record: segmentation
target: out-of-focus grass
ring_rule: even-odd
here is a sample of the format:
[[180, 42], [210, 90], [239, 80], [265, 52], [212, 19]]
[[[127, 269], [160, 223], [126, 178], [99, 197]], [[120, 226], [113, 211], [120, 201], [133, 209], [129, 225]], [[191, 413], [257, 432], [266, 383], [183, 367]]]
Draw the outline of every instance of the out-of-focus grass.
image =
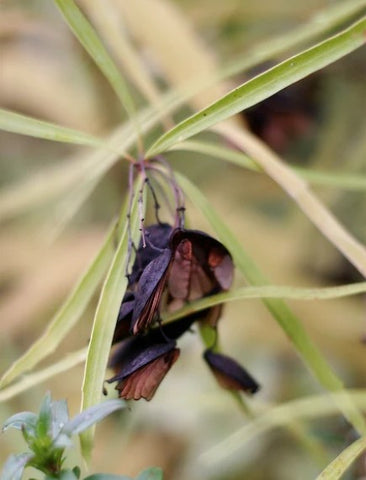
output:
[[[59, 204], [57, 199], [18, 218], [3, 224], [0, 239], [1, 316], [0, 365], [2, 372], [42, 333], [49, 320], [99, 246], [110, 219], [118, 210], [126, 189], [127, 168], [121, 163], [114, 167], [64, 232], [54, 243], [49, 244], [48, 237]], [[66, 28], [56, 9], [47, 0], [2, 2], [0, 40], [2, 67], [0, 106], [101, 137], [120, 120], [122, 115], [110, 88]], [[182, 480], [195, 477], [191, 470], [200, 454], [245, 423], [235, 404], [218, 388], [201, 361], [201, 346], [197, 335], [188, 335], [183, 344], [181, 358], [164, 381], [152, 402], [132, 404], [131, 410], [106, 421], [97, 429], [94, 470], [133, 474], [150, 464], [165, 468], [167, 479]], [[172, 152], [167, 155], [173, 166], [191, 178], [207, 196], [262, 269], [277, 284], [300, 286], [323, 286], [359, 280], [357, 273], [317, 231], [268, 177], [194, 153]], [[318, 87], [314, 92], [317, 107], [305, 136], [292, 139], [282, 156], [297, 166], [366, 176], [366, 144], [364, 111], [366, 107], [365, 74], [365, 53], [363, 49], [319, 73]], [[246, 365], [260, 381], [263, 390], [250, 402], [254, 411], [265, 409], [267, 405], [307, 396], [318, 391], [318, 387], [300, 362], [287, 340], [258, 300], [248, 300], [227, 305], [220, 326], [223, 349]], [[307, 19], [325, 4], [317, 0], [300, 4], [277, 0], [264, 9], [258, 2], [214, 2], [185, 0], [171, 4], [183, 11], [191, 28], [198, 29], [204, 49], [217, 61], [226, 61], [271, 35], [280, 33]], [[325, 458], [320, 463], [285, 430], [269, 432], [252, 442], [217, 477], [223, 480], [248, 479], [293, 479], [300, 470], [305, 478], [312, 478], [353, 439], [353, 431], [339, 415], [307, 423], [310, 439], [317, 439], [324, 446]], [[349, 388], [364, 387], [366, 374], [365, 349], [361, 339], [366, 330], [364, 297], [324, 301], [290, 302], [291, 308], [304, 321], [308, 333]], [[0, 172], [2, 186], [23, 179], [47, 166], [58, 165], [68, 156], [82, 154], [82, 149], [0, 132], [1, 156]], [[0, 405], [0, 421], [19, 410], [35, 410], [45, 390], [50, 389], [54, 398], [67, 398], [72, 412], [76, 412], [80, 402], [82, 367], [76, 367]], [[314, 185], [319, 195], [352, 233], [365, 243], [365, 193]], [[71, 332], [51, 361], [87, 345], [96, 297], [75, 331]], [[9, 433], [0, 437], [0, 462], [21, 447], [18, 437]], [[165, 63], [158, 83], [173, 82], [179, 71], [179, 59]], [[194, 228], [211, 230], [205, 219], [192, 205], [188, 205], [189, 224]], [[154, 72], [157, 56], [145, 49], [143, 57]], [[144, 101], [132, 84], [131, 88], [138, 105]], [[134, 39], [134, 45], [144, 45], [140, 32]], [[119, 1], [110, 2], [119, 11]], [[237, 274], [237, 286], [243, 279]]]

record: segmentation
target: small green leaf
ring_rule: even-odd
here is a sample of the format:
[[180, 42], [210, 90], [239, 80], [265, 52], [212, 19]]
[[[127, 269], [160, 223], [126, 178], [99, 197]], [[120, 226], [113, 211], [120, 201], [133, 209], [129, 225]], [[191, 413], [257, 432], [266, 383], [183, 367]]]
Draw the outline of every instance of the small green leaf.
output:
[[141, 472], [136, 478], [136, 480], [163, 480], [163, 472], [161, 468], [155, 467], [151, 467]]
[[75, 466], [72, 471], [73, 471], [73, 472], [78, 479], [79, 479], [81, 474], [81, 470], [79, 466]]
[[34, 433], [38, 418], [37, 415], [31, 412], [21, 412], [12, 416], [4, 422], [3, 426], [2, 431], [6, 431], [9, 428], [14, 428], [20, 430], [27, 429], [28, 433], [33, 435]]
[[28, 461], [32, 459], [34, 455], [31, 453], [23, 453], [19, 454], [10, 456], [5, 463], [1, 475], [1, 480], [21, 480], [23, 473], [25, 467]]
[[31, 117], [23, 115], [4, 109], [0, 109], [0, 129], [9, 132], [60, 142], [82, 145], [93, 147], [107, 147], [104, 141], [86, 133]]
[[41, 404], [40, 410], [39, 414], [36, 429], [37, 427], [37, 435], [40, 437], [45, 437], [51, 435], [52, 419], [52, 403], [51, 396], [49, 392], [47, 392]]
[[107, 416], [116, 411], [125, 408], [126, 404], [122, 400], [116, 399], [110, 399], [92, 407], [84, 411], [77, 415], [72, 419], [67, 422], [62, 429], [61, 433], [65, 434], [70, 436], [74, 434], [78, 434], [82, 432], [103, 419]]
[[256, 104], [288, 86], [316, 71], [332, 63], [362, 46], [365, 42], [366, 17], [363, 17], [360, 21], [338, 34], [297, 55], [290, 58], [241, 85], [209, 106], [181, 122], [172, 129], [160, 137], [149, 149], [146, 154], [147, 157], [152, 157], [167, 150], [177, 143], [182, 141], [218, 123], [239, 112]]

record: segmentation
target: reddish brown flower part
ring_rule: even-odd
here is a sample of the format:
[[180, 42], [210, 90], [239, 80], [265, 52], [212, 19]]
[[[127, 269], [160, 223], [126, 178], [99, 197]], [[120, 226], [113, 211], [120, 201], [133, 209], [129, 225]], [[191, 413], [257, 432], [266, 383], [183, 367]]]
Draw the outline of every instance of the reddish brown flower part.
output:
[[175, 348], [175, 341], [166, 343], [153, 345], [147, 348], [138, 355], [132, 358], [116, 376], [108, 380], [108, 383], [118, 381], [116, 388], [119, 392], [119, 397], [128, 400], [138, 400], [142, 398], [150, 401], [161, 382], [171, 367], [179, 357], [179, 349]]

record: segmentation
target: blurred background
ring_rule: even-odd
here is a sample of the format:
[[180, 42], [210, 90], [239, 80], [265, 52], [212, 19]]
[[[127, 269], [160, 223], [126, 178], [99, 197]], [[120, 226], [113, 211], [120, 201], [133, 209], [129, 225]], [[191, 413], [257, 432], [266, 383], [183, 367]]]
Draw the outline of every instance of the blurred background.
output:
[[[129, 409], [104, 421], [97, 429], [92, 471], [135, 475], [146, 466], [162, 466], [166, 480], [211, 479], [223, 480], [252, 479], [312, 479], [355, 435], [341, 416], [306, 423], [310, 444], [306, 447], [287, 430], [274, 429], [250, 441], [213, 471], [208, 466], [199, 471], [198, 456], [247, 422], [231, 397], [220, 389], [201, 359], [202, 347], [198, 334], [188, 333], [182, 341], [181, 356], [151, 402], [131, 403]], [[99, 247], [127, 192], [127, 165], [122, 160], [109, 171], [88, 199], [66, 224], [60, 221], [70, 205], [61, 197], [2, 221], [0, 235], [0, 352], [1, 373], [38, 338]], [[151, 1], [157, 12], [153, 18], [142, 1], [136, 1], [136, 10], [121, 0], [98, 2], [83, 0], [77, 3], [88, 15], [123, 72], [124, 64], [119, 60], [117, 36], [108, 36], [108, 21], [120, 28], [136, 49], [142, 64], [162, 91], [181, 84], [194, 73], [201, 54], [205, 56], [207, 70], [247, 54], [260, 43], [284, 33], [309, 20], [316, 12], [338, 2], [319, 0], [300, 2], [281, 0], [263, 3], [250, 0], [179, 0]], [[53, 2], [46, 0], [3, 0], [0, 7], [0, 107], [101, 136], [125, 120], [112, 90], [68, 28]], [[276, 184], [264, 175], [239, 168], [210, 157], [190, 153], [174, 152], [166, 156], [174, 168], [186, 174], [204, 193], [273, 284], [316, 287], [343, 284], [362, 280], [357, 272], [312, 225]], [[240, 119], [290, 164], [316, 170], [366, 175], [366, 49], [362, 49], [246, 111]], [[242, 363], [262, 385], [261, 391], [249, 401], [254, 411], [321, 391], [261, 301], [250, 300], [227, 304], [219, 326], [223, 350]], [[366, 319], [365, 295], [336, 300], [288, 302], [312, 338], [349, 388], [365, 387], [366, 377], [365, 349]], [[85, 154], [86, 149], [0, 131], [0, 179], [2, 191], [53, 166], [62, 167], [63, 163]], [[54, 399], [67, 398], [71, 414], [78, 412], [83, 369], [81, 365], [0, 404], [0, 422], [20, 410], [36, 411], [45, 392], [50, 390]], [[366, 243], [366, 192], [314, 185], [315, 192], [359, 241]], [[88, 344], [97, 295], [77, 326], [62, 343], [57, 352], [36, 368], [43, 367]], [[174, 116], [175, 121], [272, 64], [267, 63], [198, 96]], [[185, 31], [192, 43], [181, 48], [181, 58], [176, 53], [178, 38], [168, 42], [159, 22], [165, 14]], [[18, 433], [8, 432], [0, 437], [0, 464], [11, 454], [24, 448]], [[189, 225], [213, 233], [200, 212], [188, 204]], [[362, 458], [348, 478], [362, 478], [366, 471]], [[145, 105], [145, 100], [129, 80], [137, 105]], [[78, 462], [77, 452], [72, 451], [68, 463]], [[244, 279], [237, 273], [235, 285], [244, 285]], [[159, 131], [146, 138], [147, 146]], [[146, 34], [152, 29], [156, 43]], [[311, 445], [321, 445], [315, 452]]]

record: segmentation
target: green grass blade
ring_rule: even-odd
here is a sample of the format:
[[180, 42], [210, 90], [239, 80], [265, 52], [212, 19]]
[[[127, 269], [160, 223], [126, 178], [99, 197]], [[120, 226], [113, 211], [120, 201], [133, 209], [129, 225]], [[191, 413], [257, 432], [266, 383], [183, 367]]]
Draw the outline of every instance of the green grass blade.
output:
[[[104, 283], [95, 314], [85, 368], [82, 392], [82, 411], [98, 403], [102, 395], [103, 386], [114, 329], [120, 306], [127, 285], [126, 270], [126, 261], [128, 253], [128, 229], [127, 222], [124, 222], [124, 228], [114, 257]], [[138, 245], [139, 226], [138, 209], [138, 195], [134, 194], [130, 218], [132, 238]], [[94, 429], [92, 428], [80, 435], [83, 457], [89, 459], [93, 444]], [[135, 185], [135, 192], [139, 191], [142, 185], [141, 177]]]
[[85, 348], [78, 351], [68, 354], [61, 360], [43, 369], [24, 376], [17, 382], [0, 391], [0, 402], [4, 402], [25, 391], [55, 376], [67, 371], [85, 361], [87, 349]]
[[89, 134], [69, 128], [60, 126], [55, 124], [20, 114], [4, 109], [0, 109], [0, 129], [9, 132], [59, 142], [61, 142], [96, 147], [105, 147], [105, 142]]
[[248, 81], [232, 91], [214, 103], [183, 121], [159, 138], [149, 149], [146, 156], [151, 157], [165, 151], [178, 142], [182, 141], [259, 102], [312, 73], [332, 63], [365, 44], [366, 16], [364, 18], [339, 34], [332, 37], [299, 54], [292, 57]]
[[341, 478], [348, 468], [357, 458], [360, 454], [366, 450], [366, 437], [362, 437], [357, 440], [341, 452], [323, 471], [319, 476], [317, 476], [316, 480], [337, 480]]
[[231, 463], [231, 456], [243, 449], [245, 449], [247, 444], [255, 440], [258, 435], [262, 435], [267, 433], [274, 428], [282, 427], [286, 427], [301, 420], [309, 419], [318, 419], [338, 414], [338, 406], [343, 400], [345, 394], [347, 394], [354, 404], [362, 411], [366, 411], [366, 390], [348, 390], [341, 393], [314, 395], [289, 401], [280, 405], [274, 406], [259, 414], [251, 421], [217, 444], [201, 455], [198, 461], [206, 467], [214, 468], [225, 462]]
[[50, 323], [42, 336], [38, 338], [34, 344], [7, 370], [1, 379], [0, 386], [2, 389], [18, 376], [31, 369], [43, 359], [54, 351], [63, 339], [81, 317], [107, 269], [113, 254], [113, 242], [115, 235], [115, 227], [109, 233], [103, 245], [85, 273], [80, 280], [73, 291]]
[[[300, 321], [282, 300], [272, 299], [263, 299], [264, 303], [292, 343], [297, 352], [322, 386], [331, 392], [343, 389], [342, 382], [333, 371], [321, 353], [313, 343]], [[180, 174], [176, 174], [179, 183], [190, 199], [203, 214], [212, 226], [223, 243], [227, 246], [233, 257], [235, 265], [243, 274], [249, 283], [253, 285], [265, 285], [269, 282], [243, 248], [242, 244], [222, 221], [204, 196], [187, 178]], [[345, 401], [340, 406], [341, 410], [358, 431], [366, 433], [366, 426], [362, 416], [350, 402], [345, 409]]]
[[327, 300], [359, 294], [366, 292], [366, 281], [353, 284], [333, 287], [313, 288], [304, 288], [280, 286], [266, 286], [254, 287], [248, 286], [225, 292], [220, 293], [191, 302], [180, 309], [164, 317], [165, 321], [169, 322], [201, 310], [223, 303], [248, 299], [290, 299], [302, 301], [323, 300]]
[[226, 78], [242, 72], [270, 59], [275, 58], [287, 51], [312, 40], [333, 30], [339, 25], [358, 14], [362, 14], [366, 6], [366, 0], [353, 0], [340, 2], [330, 5], [326, 5], [324, 9], [317, 11], [310, 20], [279, 36], [268, 38], [258, 44], [248, 51], [244, 58], [239, 58], [235, 59], [225, 66], [221, 73], [220, 78]]
[[[253, 160], [245, 154], [239, 151], [208, 141], [185, 141], [173, 147], [170, 151], [187, 151], [199, 153], [224, 160], [238, 166], [243, 167], [256, 172], [263, 172], [263, 169]], [[316, 185], [336, 188], [353, 191], [366, 191], [366, 177], [360, 175], [350, 174], [346, 172], [325, 172], [298, 167], [291, 166], [292, 170], [312, 184]]]
[[77, 38], [108, 80], [121, 102], [129, 116], [133, 119], [135, 110], [134, 103], [127, 86], [118, 69], [103, 45], [94, 29], [90, 24], [84, 15], [73, 0], [54, 0], [67, 22], [69, 26]]

